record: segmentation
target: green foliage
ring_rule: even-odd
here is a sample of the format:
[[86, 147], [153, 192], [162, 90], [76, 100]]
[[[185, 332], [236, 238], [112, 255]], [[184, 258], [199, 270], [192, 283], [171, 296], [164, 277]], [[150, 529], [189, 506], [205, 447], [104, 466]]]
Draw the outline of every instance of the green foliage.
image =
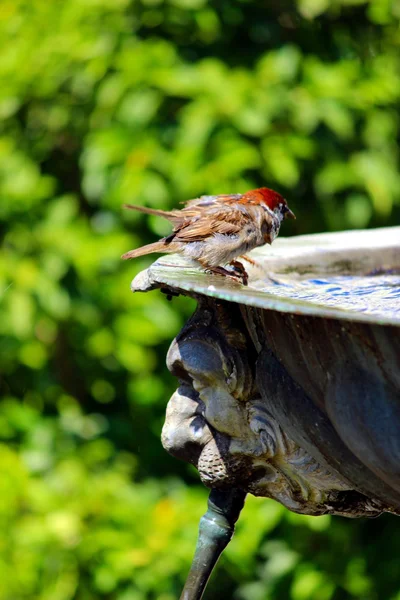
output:
[[[129, 280], [152, 259], [121, 264], [119, 254], [168, 232], [161, 220], [123, 212], [120, 205], [128, 201], [166, 208], [198, 194], [245, 190], [264, 184], [280, 189], [299, 218], [284, 233], [306, 233], [328, 229], [390, 225], [400, 217], [399, 144], [400, 63], [397, 4], [378, 0], [302, 0], [278, 3], [192, 0], [73, 0], [59, 2], [3, 0], [0, 18], [0, 234], [3, 242], [0, 257], [0, 438], [0, 600], [131, 600], [176, 598], [191, 559], [199, 516], [205, 509], [206, 492], [196, 484], [196, 474], [163, 453], [159, 439], [165, 404], [175, 384], [163, 365], [168, 344], [193, 310], [193, 303], [176, 298], [170, 304], [161, 294], [129, 295]], [[294, 600], [399, 599], [400, 581], [393, 557], [398, 552], [393, 519], [354, 523], [326, 517], [314, 519], [290, 515], [276, 503], [250, 498], [239, 524], [238, 532], [211, 583], [208, 598], [220, 598], [221, 586], [240, 600], [286, 597]]]

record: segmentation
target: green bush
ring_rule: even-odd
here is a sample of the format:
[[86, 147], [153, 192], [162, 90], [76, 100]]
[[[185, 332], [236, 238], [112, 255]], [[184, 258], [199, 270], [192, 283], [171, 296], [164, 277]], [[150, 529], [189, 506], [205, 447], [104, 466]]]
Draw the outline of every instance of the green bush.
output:
[[[192, 469], [170, 458], [161, 448], [159, 437], [166, 402], [176, 384], [163, 366], [168, 345], [193, 309], [193, 303], [178, 298], [169, 304], [160, 293], [130, 295], [129, 281], [152, 257], [121, 264], [120, 254], [168, 232], [163, 221], [121, 211], [124, 201], [166, 208], [203, 193], [235, 192], [266, 184], [284, 193], [298, 218], [284, 234], [395, 224], [400, 217], [399, 146], [400, 63], [397, 4], [378, 0], [302, 0], [291, 2], [176, 0], [73, 0], [58, 2], [3, 0], [0, 18], [0, 231], [3, 243], [0, 258], [0, 388], [2, 399], [0, 407], [0, 600], [131, 600], [176, 598], [191, 560], [199, 515], [204, 511], [206, 494]], [[290, 597], [294, 600], [400, 599], [400, 582], [393, 557], [398, 552], [393, 518], [356, 523], [325, 517], [314, 519], [291, 515], [272, 501], [249, 499], [235, 537], [209, 587], [208, 598], [220, 598], [221, 586], [240, 600]]]

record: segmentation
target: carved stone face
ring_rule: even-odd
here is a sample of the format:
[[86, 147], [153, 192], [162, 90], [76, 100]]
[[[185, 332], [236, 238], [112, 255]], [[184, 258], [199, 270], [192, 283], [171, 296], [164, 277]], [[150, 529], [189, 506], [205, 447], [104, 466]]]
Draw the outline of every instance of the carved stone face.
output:
[[242, 321], [235, 305], [203, 300], [195, 315], [171, 345], [167, 359], [169, 370], [180, 379], [180, 385], [169, 401], [162, 437], [164, 448], [173, 455], [195, 465], [204, 485], [215, 488], [240, 488], [255, 495], [274, 498], [294, 512], [316, 515], [328, 513], [349, 516], [376, 516], [386, 508], [378, 501], [367, 497], [354, 490], [354, 486], [336, 472], [321, 464], [308, 452], [287, 435], [269, 408], [275, 398], [266, 391], [261, 395], [255, 382], [254, 372], [257, 355], [245, 331], [237, 327]]

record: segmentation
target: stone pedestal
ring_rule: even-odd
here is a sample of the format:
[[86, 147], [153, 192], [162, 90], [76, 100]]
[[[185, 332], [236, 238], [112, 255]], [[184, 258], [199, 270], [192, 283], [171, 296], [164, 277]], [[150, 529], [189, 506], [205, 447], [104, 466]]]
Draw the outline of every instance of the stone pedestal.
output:
[[[222, 276], [210, 275], [191, 268], [179, 257], [163, 257], [134, 280], [132, 288], [136, 292], [160, 288], [170, 294], [187, 294], [199, 300], [196, 312], [173, 342], [167, 357], [168, 366], [180, 384], [168, 404], [161, 441], [168, 452], [195, 465], [204, 484], [213, 490], [219, 490], [230, 507], [234, 498], [247, 493], [273, 498], [293, 511], [310, 515], [335, 514], [351, 517], [376, 516], [385, 511], [400, 515], [400, 227], [369, 232], [347, 232], [277, 240], [271, 248], [264, 248], [250, 254], [257, 264], [249, 267], [249, 285], [245, 287]], [[190, 587], [181, 598], [200, 598], [202, 592], [192, 577]]]

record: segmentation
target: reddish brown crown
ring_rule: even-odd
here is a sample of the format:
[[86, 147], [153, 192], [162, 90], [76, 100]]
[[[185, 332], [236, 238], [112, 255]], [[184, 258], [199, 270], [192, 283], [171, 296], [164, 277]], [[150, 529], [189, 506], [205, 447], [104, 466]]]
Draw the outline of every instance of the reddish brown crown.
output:
[[253, 203], [258, 204], [262, 203], [267, 205], [271, 210], [275, 209], [280, 202], [284, 205], [287, 205], [286, 200], [277, 192], [271, 189], [263, 187], [244, 193], [239, 201], [241, 203]]
[[259, 193], [263, 198], [265, 202], [272, 211], [280, 204], [287, 205], [286, 201], [280, 193], [268, 188], [264, 187], [254, 191]]

